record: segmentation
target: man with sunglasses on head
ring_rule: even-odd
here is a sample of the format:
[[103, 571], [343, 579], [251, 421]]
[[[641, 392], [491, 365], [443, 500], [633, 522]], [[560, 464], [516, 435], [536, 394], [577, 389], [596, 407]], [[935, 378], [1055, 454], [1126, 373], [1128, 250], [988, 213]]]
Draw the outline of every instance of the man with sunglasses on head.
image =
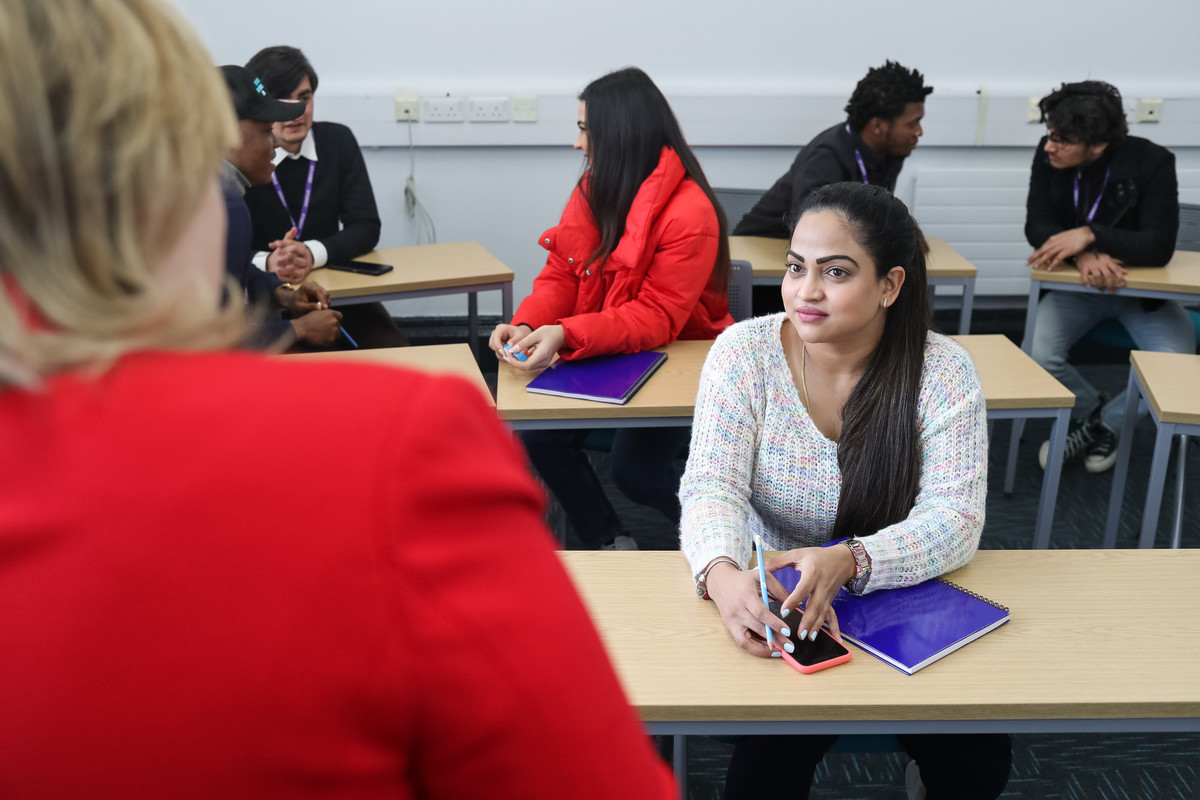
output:
[[[1028, 260], [1031, 267], [1052, 270], [1072, 258], [1084, 284], [1097, 292], [1048, 291], [1040, 298], [1031, 356], [1076, 395], [1066, 446], [1065, 459], [1083, 458], [1086, 470], [1096, 473], [1108, 470], [1114, 464], [1125, 404], [1124, 392], [1103, 404], [1100, 394], [1067, 360], [1070, 347], [1102, 321], [1119, 320], [1140, 349], [1165, 352], [1195, 352], [1194, 331], [1186, 313], [1179, 303], [1113, 294], [1125, 281], [1125, 266], [1164, 266], [1173, 256], [1179, 220], [1178, 193], [1174, 154], [1141, 137], [1129, 136], [1119, 90], [1103, 81], [1066, 83], [1040, 101], [1041, 117], [1049, 129], [1035, 153], [1027, 202], [1026, 237], [1035, 250]], [[1044, 469], [1049, 446], [1047, 441], [1039, 450], [1039, 461]]]

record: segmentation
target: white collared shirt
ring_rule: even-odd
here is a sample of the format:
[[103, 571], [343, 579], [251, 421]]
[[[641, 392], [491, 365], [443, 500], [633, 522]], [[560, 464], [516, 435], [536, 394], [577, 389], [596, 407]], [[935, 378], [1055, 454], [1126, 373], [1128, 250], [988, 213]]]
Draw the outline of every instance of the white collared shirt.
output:
[[[305, 158], [313, 162], [318, 160], [314, 137], [311, 128], [302, 142], [299, 151], [294, 154], [281, 147], [277, 147], [273, 161], [276, 166], [286, 159], [294, 159]], [[323, 243], [316, 239], [302, 240], [312, 254], [314, 268], [323, 267], [328, 263], [328, 253]], [[269, 251], [259, 251], [254, 254], [253, 262], [255, 266], [262, 270], [266, 270], [266, 263], [269, 255]]]

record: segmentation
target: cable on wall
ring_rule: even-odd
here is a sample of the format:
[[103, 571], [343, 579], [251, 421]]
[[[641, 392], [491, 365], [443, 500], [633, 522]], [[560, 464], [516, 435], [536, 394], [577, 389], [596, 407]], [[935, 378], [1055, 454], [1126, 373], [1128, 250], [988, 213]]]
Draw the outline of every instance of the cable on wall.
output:
[[[405, 182], [404, 194], [405, 208], [406, 215], [411, 219], [415, 219], [417, 227], [417, 244], [436, 244], [436, 229], [431, 216], [417, 197], [415, 178], [415, 148], [412, 129], [413, 121], [409, 119], [407, 123], [408, 131], [408, 145], [410, 157], [410, 167], [409, 174]], [[423, 236], [427, 241], [422, 242]]]

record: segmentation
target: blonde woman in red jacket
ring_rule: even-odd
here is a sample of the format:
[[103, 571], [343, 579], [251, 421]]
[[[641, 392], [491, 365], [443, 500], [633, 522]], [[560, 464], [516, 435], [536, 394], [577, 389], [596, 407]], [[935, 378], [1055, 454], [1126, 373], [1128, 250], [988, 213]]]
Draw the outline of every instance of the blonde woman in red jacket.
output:
[[[549, 252], [548, 261], [510, 323], [496, 326], [489, 343], [500, 359], [520, 370], [540, 370], [557, 355], [566, 359], [648, 350], [681, 339], [713, 339], [732, 322], [726, 297], [729, 262], [726, 219], [663, 94], [642, 70], [628, 67], [591, 82], [580, 95], [576, 148], [587, 156], [587, 168], [571, 196], [559, 224], [542, 235], [540, 242]], [[611, 549], [636, 549], [636, 543], [626, 535], [580, 445], [587, 431], [540, 431], [521, 434], [535, 468], [560, 501], [577, 534], [586, 544]], [[612, 448], [613, 478], [631, 500], [656, 508], [678, 525], [679, 516], [677, 456], [689, 437], [687, 427], [620, 429]]]

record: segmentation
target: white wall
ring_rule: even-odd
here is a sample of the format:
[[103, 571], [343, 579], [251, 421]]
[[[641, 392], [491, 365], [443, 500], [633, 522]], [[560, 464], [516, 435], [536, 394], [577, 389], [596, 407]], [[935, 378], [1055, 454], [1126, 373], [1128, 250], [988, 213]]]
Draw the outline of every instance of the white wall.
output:
[[[538, 123], [417, 123], [412, 126], [418, 193], [437, 225], [438, 241], [477, 240], [517, 272], [516, 297], [524, 296], [544, 258], [536, 236], [555, 221], [583, 165], [569, 146], [574, 137], [574, 95], [592, 78], [627, 63], [644, 67], [667, 93], [713, 185], [766, 188], [788, 167], [799, 145], [839, 117], [846, 98], [866, 69], [890, 57], [921, 69], [936, 92], [929, 101], [925, 140], [906, 165], [897, 192], [923, 208], [914, 183], [921, 170], [967, 169], [1026, 170], [1040, 127], [1023, 121], [1029, 96], [1040, 96], [1062, 81], [1097, 77], [1119, 85], [1131, 106], [1136, 96], [1166, 98], [1160, 125], [1136, 125], [1134, 132], [1173, 147], [1181, 170], [1200, 171], [1200, 50], [1192, 41], [1200, 23], [1200, 4], [1178, 0], [1146, 0], [1136, 5], [1097, 0], [974, 2], [967, 0], [918, 0], [906, 5], [870, 0], [842, 3], [783, 0], [665, 2], [661, 0], [615, 0], [603, 3], [521, 0], [518, 4], [469, 0], [405, 3], [376, 0], [291, 0], [289, 17], [279, 16], [280, 5], [244, 0], [176, 0], [219, 63], [243, 63], [262, 46], [285, 43], [303, 48], [321, 76], [316, 116], [350, 123], [362, 143], [384, 221], [382, 247], [417, 243], [417, 227], [403, 214], [403, 185], [409, 169], [408, 126], [394, 122], [391, 97], [395, 87], [416, 87], [422, 95], [537, 96]], [[976, 233], [959, 227], [936, 231], [981, 263], [981, 292], [1012, 292], [1020, 240], [982, 258]], [[454, 297], [398, 302], [394, 314], [463, 314], [466, 304]], [[498, 298], [482, 295], [482, 312], [499, 313]], [[1200, 202], [1200, 180], [1182, 199]]]

